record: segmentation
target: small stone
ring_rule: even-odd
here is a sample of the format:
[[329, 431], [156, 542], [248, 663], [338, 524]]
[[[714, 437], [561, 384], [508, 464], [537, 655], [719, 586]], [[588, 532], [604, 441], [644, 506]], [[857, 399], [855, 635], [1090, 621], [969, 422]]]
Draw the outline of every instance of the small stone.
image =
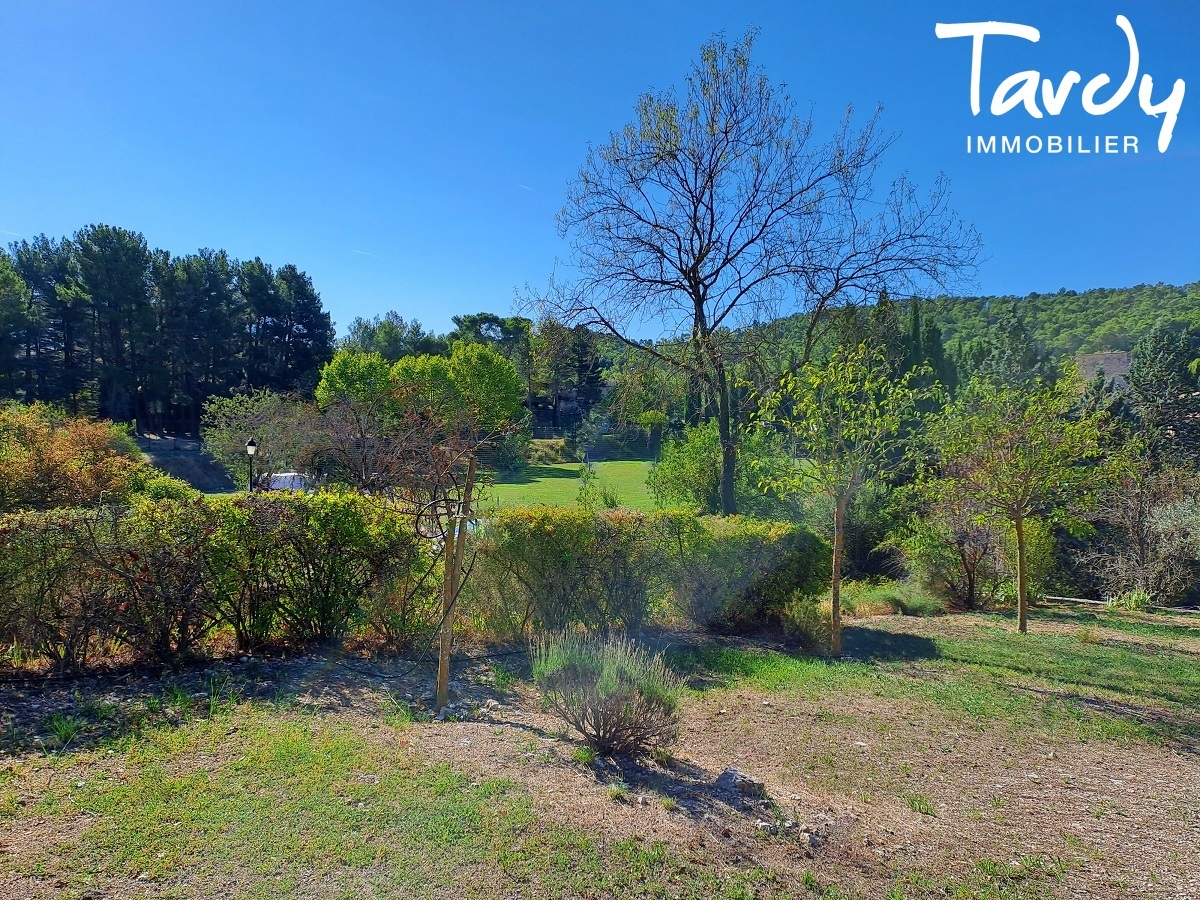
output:
[[776, 833], [777, 829], [775, 824], [767, 821], [760, 820], [756, 822], [756, 827], [761, 831], [772, 834]]

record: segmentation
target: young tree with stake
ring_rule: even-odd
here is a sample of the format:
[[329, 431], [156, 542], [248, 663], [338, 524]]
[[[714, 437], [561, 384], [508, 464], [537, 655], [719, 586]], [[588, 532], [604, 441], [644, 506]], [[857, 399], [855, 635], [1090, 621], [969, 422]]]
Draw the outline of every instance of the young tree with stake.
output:
[[897, 377], [885, 352], [862, 345], [839, 348], [824, 365], [806, 364], [796, 372], [783, 375], [778, 390], [760, 401], [759, 425], [779, 432], [794, 451], [799, 464], [791, 470], [766, 474], [759, 482], [765, 490], [787, 496], [811, 487], [828, 496], [834, 505], [833, 530], [831, 654], [841, 654], [840, 586], [845, 522], [849, 506], [860, 490], [896, 470], [905, 460], [904, 448], [911, 442], [903, 426], [919, 417], [918, 403], [934, 395], [934, 390], [919, 386], [919, 379], [930, 373], [927, 366]]
[[1068, 372], [1053, 385], [1013, 386], [994, 379], [976, 378], [953, 404], [929, 422], [928, 439], [938, 461], [925, 482], [933, 496], [970, 496], [978, 506], [980, 519], [1003, 522], [1012, 528], [1017, 547], [1018, 630], [1027, 632], [1028, 606], [1027, 526], [1035, 517], [1069, 525], [1076, 514], [1094, 505], [1098, 494], [1118, 470], [1115, 459], [1105, 457], [1105, 440], [1112, 424], [1106, 412], [1081, 410], [1082, 392], [1078, 376]]

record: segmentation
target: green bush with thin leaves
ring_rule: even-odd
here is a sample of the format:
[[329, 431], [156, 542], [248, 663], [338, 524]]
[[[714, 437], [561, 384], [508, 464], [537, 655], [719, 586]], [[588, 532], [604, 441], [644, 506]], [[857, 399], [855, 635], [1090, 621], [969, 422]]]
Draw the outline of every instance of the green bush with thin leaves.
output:
[[533, 677], [547, 705], [583, 736], [586, 742], [600, 753], [644, 753], [673, 743], [678, 725], [677, 703], [682, 684], [666, 665], [663, 657], [624, 637], [578, 632], [557, 632], [539, 636], [531, 647]]

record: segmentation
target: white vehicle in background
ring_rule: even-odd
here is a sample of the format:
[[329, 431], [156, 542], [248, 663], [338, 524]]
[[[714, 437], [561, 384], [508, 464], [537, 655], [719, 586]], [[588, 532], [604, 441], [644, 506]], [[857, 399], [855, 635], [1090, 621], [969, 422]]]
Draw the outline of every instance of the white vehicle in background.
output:
[[270, 475], [261, 486], [260, 490], [294, 490], [303, 491], [312, 489], [313, 481], [310, 477], [302, 473], [294, 472], [281, 472]]

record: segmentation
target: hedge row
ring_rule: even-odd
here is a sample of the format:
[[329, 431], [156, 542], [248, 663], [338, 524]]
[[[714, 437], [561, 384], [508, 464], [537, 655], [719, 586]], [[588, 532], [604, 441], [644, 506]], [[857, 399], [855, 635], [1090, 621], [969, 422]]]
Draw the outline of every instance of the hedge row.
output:
[[193, 497], [142, 498], [128, 506], [18, 513], [0, 517], [0, 628], [9, 645], [51, 660], [60, 668], [79, 669], [98, 646], [123, 645], [150, 660], [166, 663], [197, 652], [200, 640], [216, 626], [228, 625], [240, 650], [254, 650], [278, 636], [302, 644], [337, 638], [358, 621], [371, 621], [385, 637], [394, 637], [414, 604], [429, 604], [437, 593], [436, 577], [420, 579], [433, 565], [430, 550], [388, 506], [366, 496], [337, 493], [301, 494], [283, 493], [211, 499]]
[[636, 628], [650, 618], [684, 620], [703, 627], [734, 631], [782, 622], [796, 598], [814, 596], [826, 587], [830, 562], [829, 544], [804, 526], [739, 517], [699, 517], [687, 512], [636, 513], [624, 510], [595, 511], [547, 506], [502, 509], [489, 519], [476, 535], [476, 564], [469, 583], [470, 607], [480, 627], [494, 634], [515, 635], [534, 630], [558, 630], [578, 623], [591, 628]]
[[[231, 633], [240, 651], [253, 651], [280, 639], [295, 645], [333, 641], [355, 629], [368, 630], [389, 645], [402, 650], [431, 635], [440, 618], [441, 554], [413, 531], [411, 520], [381, 499], [350, 493], [272, 493], [210, 499], [190, 492], [163, 491], [120, 506], [16, 513], [0, 517], [0, 636], [15, 654], [50, 659], [63, 670], [84, 667], [90, 654], [126, 647], [145, 659], [167, 664], [199, 652], [206, 637], [219, 628]], [[828, 545], [802, 526], [736, 517], [696, 517], [689, 513], [640, 514], [621, 510], [594, 511], [540, 506], [502, 510], [480, 524], [472, 536], [471, 568], [460, 610], [484, 637], [509, 638], [581, 625], [594, 629], [634, 629], [651, 618], [723, 629], [758, 627], [789, 616], [796, 599], [821, 591], [830, 565]]]

